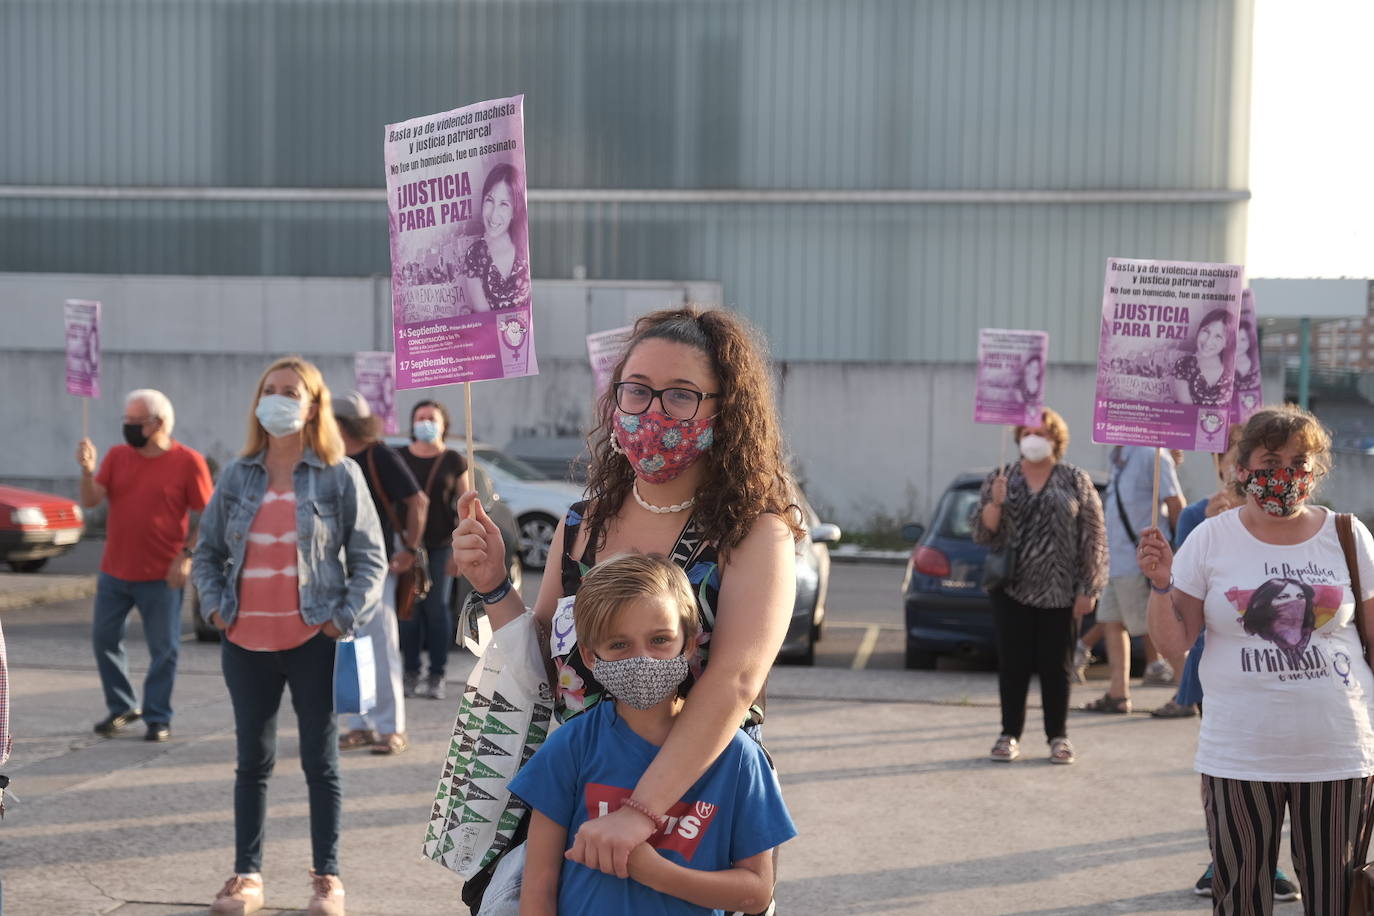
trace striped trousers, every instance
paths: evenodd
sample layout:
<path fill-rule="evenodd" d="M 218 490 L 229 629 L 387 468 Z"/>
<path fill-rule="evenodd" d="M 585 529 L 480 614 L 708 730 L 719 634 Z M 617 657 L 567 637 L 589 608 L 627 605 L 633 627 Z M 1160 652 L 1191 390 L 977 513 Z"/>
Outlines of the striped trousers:
<path fill-rule="evenodd" d="M 1202 799 L 1214 862 L 1213 885 L 1214 914 L 1229 916 L 1271 916 L 1274 874 L 1278 859 L 1284 808 L 1289 811 L 1292 857 L 1301 890 L 1305 916 L 1343 916 L 1347 911 L 1352 872 L 1365 863 L 1371 836 L 1374 777 L 1310 783 L 1295 783 L 1237 780 L 1202 775 Z"/>

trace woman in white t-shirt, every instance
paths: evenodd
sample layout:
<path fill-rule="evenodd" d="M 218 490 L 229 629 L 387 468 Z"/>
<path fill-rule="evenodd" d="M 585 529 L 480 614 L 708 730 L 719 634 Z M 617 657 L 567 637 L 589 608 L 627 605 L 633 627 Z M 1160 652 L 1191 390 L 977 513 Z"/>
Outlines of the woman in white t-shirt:
<path fill-rule="evenodd" d="M 1149 633 L 1162 654 L 1183 653 L 1205 625 L 1207 648 L 1199 668 L 1207 703 L 1194 767 L 1202 774 L 1203 801 L 1214 860 L 1214 914 L 1270 914 L 1284 808 L 1290 813 L 1292 852 L 1307 916 L 1345 914 L 1353 870 L 1364 863 L 1370 841 L 1374 780 L 1374 678 L 1355 623 L 1356 599 L 1334 512 L 1308 504 L 1314 485 L 1330 468 L 1330 436 L 1310 413 L 1289 405 L 1260 411 L 1246 424 L 1237 453 L 1236 484 L 1246 503 L 1201 523 L 1175 555 L 1155 528 L 1142 533 L 1138 560 L 1153 589 L 1148 611 Z M 1374 621 L 1374 537 L 1357 519 L 1353 527 L 1365 623 Z"/>

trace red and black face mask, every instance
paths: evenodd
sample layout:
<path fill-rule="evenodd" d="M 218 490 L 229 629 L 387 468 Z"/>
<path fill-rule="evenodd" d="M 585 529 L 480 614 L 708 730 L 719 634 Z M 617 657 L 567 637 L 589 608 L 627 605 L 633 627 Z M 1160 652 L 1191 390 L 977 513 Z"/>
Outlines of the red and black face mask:
<path fill-rule="evenodd" d="M 1309 468 L 1285 468 L 1259 469 L 1250 471 L 1245 484 L 1245 490 L 1267 514 L 1280 517 L 1292 516 L 1309 497 L 1315 477 Z"/>

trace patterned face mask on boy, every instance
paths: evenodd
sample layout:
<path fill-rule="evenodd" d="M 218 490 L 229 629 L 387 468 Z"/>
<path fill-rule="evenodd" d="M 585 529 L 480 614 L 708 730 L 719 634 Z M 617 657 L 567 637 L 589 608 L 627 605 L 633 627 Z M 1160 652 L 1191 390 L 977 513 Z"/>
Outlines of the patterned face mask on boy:
<path fill-rule="evenodd" d="M 685 653 L 669 658 L 642 656 L 610 661 L 595 659 L 592 670 L 593 677 L 615 698 L 637 709 L 650 709 L 674 695 L 689 673 L 689 662 Z"/>

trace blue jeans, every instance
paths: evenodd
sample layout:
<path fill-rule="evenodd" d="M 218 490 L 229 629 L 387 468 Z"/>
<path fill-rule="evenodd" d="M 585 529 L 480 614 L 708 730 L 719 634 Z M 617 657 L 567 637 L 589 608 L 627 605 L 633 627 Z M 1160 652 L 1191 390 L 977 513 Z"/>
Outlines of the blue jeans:
<path fill-rule="evenodd" d="M 1180 685 L 1176 695 L 1175 702 L 1181 705 L 1195 705 L 1203 700 L 1203 690 L 1200 682 L 1199 669 L 1201 659 L 1205 645 L 1205 628 L 1199 635 L 1187 658 L 1183 671 L 1180 677 Z"/>
<path fill-rule="evenodd" d="M 454 638 L 454 622 L 449 602 L 452 580 L 445 571 L 451 554 L 451 546 L 443 545 L 429 550 L 429 571 L 432 585 L 425 599 L 415 603 L 411 619 L 400 621 L 400 639 L 404 671 L 408 675 L 419 676 L 422 664 L 422 650 L 427 651 L 429 658 L 429 674 L 431 678 L 442 678 L 446 671 L 447 660 Z"/>
<path fill-rule="evenodd" d="M 236 874 L 260 872 L 266 819 L 267 783 L 275 764 L 278 713 L 285 685 L 289 685 L 298 725 L 300 762 L 307 779 L 314 870 L 319 874 L 338 874 L 338 849 L 343 805 L 337 743 L 338 735 L 333 705 L 333 675 L 336 646 L 334 640 L 320 633 L 299 647 L 281 652 L 248 651 L 223 638 L 221 653 L 222 668 L 234 710 L 237 742 L 237 764 L 234 790 Z"/>
<path fill-rule="evenodd" d="M 93 617 L 92 643 L 109 715 L 118 715 L 139 708 L 129 677 L 124 643 L 130 610 L 137 606 L 151 660 L 144 682 L 142 712 L 146 722 L 170 724 L 172 717 L 172 694 L 180 646 L 182 590 L 170 588 L 164 580 L 142 581 L 123 580 L 102 572 L 98 578 Z"/>

